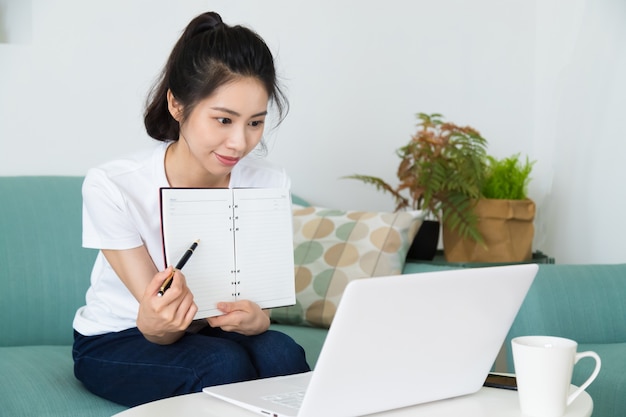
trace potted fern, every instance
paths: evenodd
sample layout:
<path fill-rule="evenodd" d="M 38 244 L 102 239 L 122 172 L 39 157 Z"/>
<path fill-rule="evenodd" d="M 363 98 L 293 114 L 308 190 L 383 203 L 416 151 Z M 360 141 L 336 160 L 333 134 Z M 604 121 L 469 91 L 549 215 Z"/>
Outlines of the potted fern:
<path fill-rule="evenodd" d="M 488 155 L 483 184 L 481 188 L 481 198 L 476 200 L 473 211 L 478 220 L 477 227 L 483 239 L 483 244 L 479 245 L 474 241 L 469 240 L 444 225 L 443 232 L 444 247 L 446 248 L 446 258 L 448 262 L 497 262 L 504 263 L 529 261 L 532 257 L 532 243 L 534 235 L 533 223 L 536 210 L 535 203 L 529 199 L 527 193 L 530 176 L 534 162 L 530 162 L 527 156 L 523 162 L 518 153 L 509 157 L 498 159 Z"/>
<path fill-rule="evenodd" d="M 344 178 L 355 179 L 374 186 L 379 190 L 390 194 L 394 198 L 397 210 L 407 209 L 424 210 L 434 219 L 462 237 L 482 244 L 482 237 L 477 227 L 477 218 L 471 208 L 475 200 L 480 197 L 487 159 L 486 150 L 487 141 L 472 127 L 462 127 L 450 122 L 444 122 L 442 114 L 432 114 L 420 113 L 416 116 L 419 120 L 417 131 L 406 145 L 396 151 L 400 161 L 397 171 L 398 184 L 394 187 L 378 177 L 363 175 L 352 175 Z M 419 245 L 420 234 L 418 233 L 413 246 Z M 438 246 L 435 240 L 434 250 Z M 439 229 L 437 225 L 437 240 Z"/>

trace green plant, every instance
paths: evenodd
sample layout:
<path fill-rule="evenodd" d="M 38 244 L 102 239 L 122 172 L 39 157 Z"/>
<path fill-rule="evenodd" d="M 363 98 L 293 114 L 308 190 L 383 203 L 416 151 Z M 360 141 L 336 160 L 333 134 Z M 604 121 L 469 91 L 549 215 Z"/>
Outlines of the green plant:
<path fill-rule="evenodd" d="M 527 190 L 530 179 L 530 175 L 535 161 L 530 162 L 527 156 L 524 164 L 520 159 L 519 153 L 506 158 L 498 159 L 491 156 L 487 156 L 487 162 L 485 178 L 482 186 L 481 193 L 484 198 L 497 199 L 523 200 L 527 198 Z"/>
<path fill-rule="evenodd" d="M 418 113 L 418 128 L 408 144 L 395 151 L 401 160 L 397 172 L 399 183 L 395 188 L 379 178 L 365 175 L 355 175 L 344 177 L 359 180 L 393 196 L 397 210 L 409 208 L 425 210 L 462 236 L 471 238 L 478 242 L 482 242 L 482 237 L 476 227 L 477 219 L 472 210 L 473 201 L 481 196 L 481 187 L 485 170 L 487 141 L 472 127 L 462 127 L 449 122 L 444 122 L 442 114 L 432 114 Z"/>

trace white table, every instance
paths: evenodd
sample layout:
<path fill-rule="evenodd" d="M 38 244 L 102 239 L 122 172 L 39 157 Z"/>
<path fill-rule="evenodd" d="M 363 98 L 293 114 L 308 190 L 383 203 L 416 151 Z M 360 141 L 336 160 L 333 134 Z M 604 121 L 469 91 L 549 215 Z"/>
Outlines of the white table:
<path fill-rule="evenodd" d="M 491 388 L 483 388 L 475 394 L 419 405 L 378 414 L 374 416 L 413 417 L 522 417 L 519 407 L 517 392 L 503 389 Z M 203 393 L 194 393 L 152 402 L 132 408 L 115 415 L 115 417 L 173 417 L 195 416 L 218 417 L 254 417 L 256 414 L 207 395 Z M 584 391 L 568 408 L 564 417 L 591 417 L 593 406 L 592 398 Z"/>

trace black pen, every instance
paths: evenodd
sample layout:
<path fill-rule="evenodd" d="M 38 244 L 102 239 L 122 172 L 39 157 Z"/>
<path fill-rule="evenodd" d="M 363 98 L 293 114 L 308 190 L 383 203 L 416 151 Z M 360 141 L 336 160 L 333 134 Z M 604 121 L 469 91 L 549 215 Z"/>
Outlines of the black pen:
<path fill-rule="evenodd" d="M 158 296 L 163 296 L 166 290 L 170 287 L 176 270 L 181 270 L 189 259 L 193 253 L 197 246 L 200 241 L 199 239 L 192 243 L 189 249 L 185 252 L 174 269 L 173 269 L 171 273 L 165 280 L 161 286 L 158 292 Z"/>

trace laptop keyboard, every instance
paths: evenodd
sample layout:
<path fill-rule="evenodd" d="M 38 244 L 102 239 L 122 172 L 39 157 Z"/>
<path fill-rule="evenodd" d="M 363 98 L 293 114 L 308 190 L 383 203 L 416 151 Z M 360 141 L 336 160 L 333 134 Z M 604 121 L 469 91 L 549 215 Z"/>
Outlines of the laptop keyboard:
<path fill-rule="evenodd" d="M 262 397 L 265 400 L 291 408 L 295 409 L 299 409 L 302 403 L 305 393 L 305 389 L 300 391 L 290 392 L 279 394 L 275 394 Z"/>

